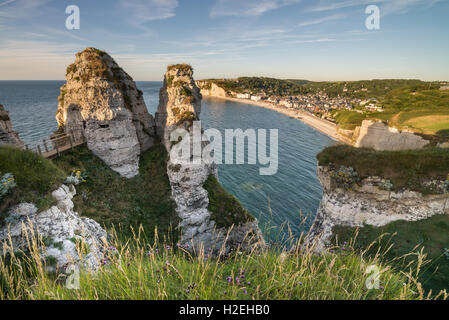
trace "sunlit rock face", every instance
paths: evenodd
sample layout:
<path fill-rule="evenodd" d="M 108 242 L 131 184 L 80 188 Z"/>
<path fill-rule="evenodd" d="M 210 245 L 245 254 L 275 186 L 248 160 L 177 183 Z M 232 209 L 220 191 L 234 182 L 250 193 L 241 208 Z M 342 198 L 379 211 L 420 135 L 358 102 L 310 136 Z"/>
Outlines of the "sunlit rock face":
<path fill-rule="evenodd" d="M 0 145 L 2 144 L 15 145 L 21 147 L 23 147 L 24 144 L 19 137 L 18 133 L 15 131 L 13 129 L 11 121 L 9 117 L 9 113 L 0 103 Z"/>
<path fill-rule="evenodd" d="M 89 149 L 115 171 L 126 177 L 130 178 L 138 174 L 140 154 L 155 144 L 155 125 L 153 117 L 147 111 L 142 92 L 138 90 L 134 81 L 107 53 L 93 48 L 88 48 L 76 54 L 75 62 L 67 68 L 66 84 L 61 87 L 61 93 L 58 100 L 58 108 L 56 117 L 60 131 L 76 135 L 84 134 Z"/>
<path fill-rule="evenodd" d="M 333 226 L 341 226 L 362 227 L 366 225 L 378 227 L 386 225 L 396 220 L 415 221 L 426 219 L 439 214 L 449 214 L 449 204 L 445 181 L 430 180 L 425 184 L 437 191 L 433 194 L 425 195 L 421 193 L 405 189 L 397 192 L 387 190 L 383 187 L 388 180 L 380 177 L 367 177 L 354 186 L 351 190 L 344 189 L 334 184 L 328 167 L 318 165 L 317 176 L 323 187 L 323 195 L 313 226 L 309 235 L 320 242 L 320 247 L 329 243 L 332 235 Z"/>
<path fill-rule="evenodd" d="M 197 161 L 179 161 L 177 153 L 173 152 L 178 145 L 190 139 L 188 146 L 193 150 L 193 137 L 196 133 L 202 138 L 201 153 L 209 143 L 208 137 L 203 136 L 199 128 L 195 133 L 195 122 L 200 117 L 202 95 L 193 78 L 193 69 L 188 65 L 181 64 L 169 66 L 164 78 L 164 84 L 160 91 L 160 101 L 156 117 L 157 132 L 170 155 L 167 165 L 167 172 L 172 190 L 172 195 L 177 205 L 177 212 L 181 220 L 180 226 L 182 231 L 182 244 L 197 249 L 202 248 L 210 253 L 227 253 L 233 248 L 240 246 L 244 249 L 250 249 L 256 246 L 264 245 L 262 234 L 258 226 L 257 220 L 248 214 L 237 217 L 234 224 L 224 225 L 215 221 L 212 213 L 209 209 L 210 195 L 205 188 L 205 184 L 208 179 L 218 179 L 217 166 L 214 162 L 206 161 L 202 158 Z M 180 129 L 184 130 L 184 135 L 181 140 L 172 141 L 171 134 Z"/>

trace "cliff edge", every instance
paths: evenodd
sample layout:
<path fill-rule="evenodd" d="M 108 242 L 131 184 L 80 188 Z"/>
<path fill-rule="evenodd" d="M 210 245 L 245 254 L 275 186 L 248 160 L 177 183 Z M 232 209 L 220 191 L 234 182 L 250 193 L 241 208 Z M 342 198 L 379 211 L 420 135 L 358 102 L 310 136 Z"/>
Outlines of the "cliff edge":
<path fill-rule="evenodd" d="M 347 146 L 334 146 L 326 149 L 318 155 L 319 163 L 317 174 L 323 188 L 323 196 L 313 225 L 310 233 L 312 237 L 318 237 L 324 245 L 331 239 L 333 226 L 340 226 L 363 227 L 364 225 L 383 226 L 397 220 L 414 221 L 426 219 L 439 214 L 449 214 L 449 151 L 437 148 L 425 150 L 378 152 L 371 149 L 358 149 Z"/>

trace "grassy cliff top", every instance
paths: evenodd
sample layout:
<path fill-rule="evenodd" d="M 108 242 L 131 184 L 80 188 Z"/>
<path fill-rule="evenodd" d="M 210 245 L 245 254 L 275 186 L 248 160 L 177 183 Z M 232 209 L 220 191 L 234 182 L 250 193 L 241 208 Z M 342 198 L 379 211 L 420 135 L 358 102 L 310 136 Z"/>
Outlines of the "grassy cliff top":
<path fill-rule="evenodd" d="M 66 176 L 64 172 L 50 161 L 30 151 L 11 146 L 0 146 L 0 173 L 4 174 L 8 173 L 12 173 L 18 186 L 8 195 L 2 200 L 0 200 L 0 216 L 3 216 L 6 209 L 12 205 L 22 202 L 31 202 L 36 204 L 39 209 L 45 209 L 49 207 L 52 202 L 51 192 L 58 188 L 64 180 Z"/>
<path fill-rule="evenodd" d="M 345 145 L 337 145 L 326 148 L 317 156 L 319 165 L 324 166 L 331 164 L 338 166 L 353 167 L 358 174 L 362 178 L 370 176 L 379 176 L 386 179 L 390 179 L 393 184 L 395 189 L 406 188 L 412 190 L 426 192 L 423 189 L 422 183 L 433 179 L 438 180 L 447 180 L 449 172 L 449 149 L 433 148 L 426 148 L 417 150 L 397 151 L 376 151 L 372 149 L 357 148 Z"/>

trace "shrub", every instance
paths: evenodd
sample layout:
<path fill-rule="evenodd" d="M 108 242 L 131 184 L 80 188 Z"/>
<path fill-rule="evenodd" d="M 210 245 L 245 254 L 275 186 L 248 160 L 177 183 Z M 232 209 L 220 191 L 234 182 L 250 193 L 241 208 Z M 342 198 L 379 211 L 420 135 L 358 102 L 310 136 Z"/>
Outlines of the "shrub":
<path fill-rule="evenodd" d="M 346 190 L 352 190 L 353 186 L 360 181 L 359 177 L 356 171 L 351 167 L 340 166 L 340 168 L 336 169 L 334 165 L 331 164 L 328 169 L 331 180 L 337 187 L 342 188 Z"/>
<path fill-rule="evenodd" d="M 11 192 L 11 190 L 15 188 L 17 185 L 13 175 L 10 173 L 6 173 L 2 177 L 0 173 L 0 201 L 7 195 Z"/>

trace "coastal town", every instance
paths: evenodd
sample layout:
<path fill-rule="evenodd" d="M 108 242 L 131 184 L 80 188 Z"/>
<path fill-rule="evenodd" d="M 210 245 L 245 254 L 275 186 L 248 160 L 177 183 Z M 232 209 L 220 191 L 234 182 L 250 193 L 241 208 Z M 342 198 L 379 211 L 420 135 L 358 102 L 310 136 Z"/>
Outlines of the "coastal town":
<path fill-rule="evenodd" d="M 331 115 L 332 111 L 341 110 L 349 110 L 363 113 L 364 111 L 375 112 L 383 112 L 383 108 L 379 105 L 379 101 L 375 98 L 364 99 L 341 97 L 342 96 L 330 97 L 323 91 L 318 91 L 320 92 L 291 96 L 269 96 L 262 92 L 257 94 L 249 93 L 241 93 L 227 92 L 231 97 L 242 100 L 246 100 L 258 103 L 262 103 L 270 105 L 275 108 L 282 109 L 288 109 L 293 111 L 306 112 L 314 116 L 333 122 L 336 122 Z"/>

